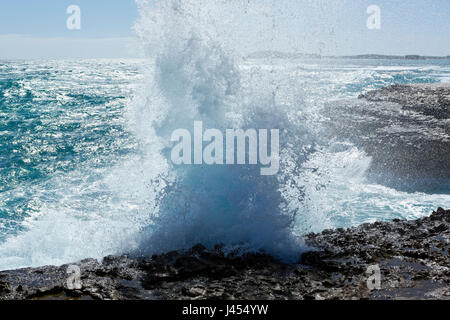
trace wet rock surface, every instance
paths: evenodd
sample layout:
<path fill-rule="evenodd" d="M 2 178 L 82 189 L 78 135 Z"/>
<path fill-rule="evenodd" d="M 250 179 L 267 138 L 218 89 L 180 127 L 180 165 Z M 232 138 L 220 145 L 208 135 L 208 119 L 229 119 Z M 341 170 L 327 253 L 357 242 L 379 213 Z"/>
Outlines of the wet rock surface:
<path fill-rule="evenodd" d="M 220 246 L 209 250 L 200 245 L 186 251 L 172 252 L 147 258 L 135 258 L 127 256 L 111 256 L 104 258 L 101 263 L 90 258 L 74 264 L 80 267 L 80 289 L 68 287 L 68 265 L 57 267 L 52 266 L 0 272 L 0 299 L 294 299 L 298 300 L 309 299 L 450 299 L 450 212 L 440 208 L 429 217 L 413 221 L 396 220 L 391 222 L 377 222 L 348 229 L 326 230 L 319 234 L 308 234 L 305 239 L 311 250 L 303 253 L 301 262 L 294 264 L 285 264 L 263 253 L 225 254 Z"/>
<path fill-rule="evenodd" d="M 450 186 L 450 84 L 441 84 L 428 84 L 396 85 L 365 93 L 357 99 L 342 101 L 331 103 L 325 108 L 324 113 L 329 120 L 326 124 L 330 138 L 336 137 L 351 141 L 367 153 L 373 160 L 369 174 L 375 182 L 407 191 L 414 190 L 440 192 L 448 192 Z"/>
<path fill-rule="evenodd" d="M 360 96 L 360 99 L 365 99 L 374 102 L 391 102 L 400 104 L 404 110 L 412 110 L 425 115 L 433 117 L 437 119 L 450 119 L 450 84 L 446 83 L 438 83 L 436 84 L 423 84 L 401 85 L 396 85 L 369 92 Z"/>

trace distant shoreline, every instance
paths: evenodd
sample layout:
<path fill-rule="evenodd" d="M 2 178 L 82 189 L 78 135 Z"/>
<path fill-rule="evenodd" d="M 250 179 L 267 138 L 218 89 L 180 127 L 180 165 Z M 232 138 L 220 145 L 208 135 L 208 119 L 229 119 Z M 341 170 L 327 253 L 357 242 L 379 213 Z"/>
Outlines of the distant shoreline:
<path fill-rule="evenodd" d="M 329 59 L 371 59 L 378 60 L 382 59 L 399 60 L 450 60 L 450 55 L 446 56 L 427 56 L 408 54 L 410 55 L 394 55 L 372 54 L 351 55 L 343 56 L 324 56 L 317 54 L 291 53 L 282 52 L 276 51 L 258 51 L 247 56 L 247 58 L 252 59 L 320 59 L 324 58 Z"/>
<path fill-rule="evenodd" d="M 387 55 L 369 54 L 365 54 L 367 55 L 363 55 L 341 56 L 331 56 L 327 58 L 331 58 L 352 59 L 379 59 L 410 60 L 450 60 L 450 55 L 448 56 L 432 56 L 410 55 Z"/>

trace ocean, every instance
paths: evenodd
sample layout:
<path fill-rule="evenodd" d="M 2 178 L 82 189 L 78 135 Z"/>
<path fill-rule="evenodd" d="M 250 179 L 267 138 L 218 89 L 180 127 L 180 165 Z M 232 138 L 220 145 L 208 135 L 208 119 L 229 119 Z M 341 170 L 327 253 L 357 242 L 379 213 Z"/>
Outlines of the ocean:
<path fill-rule="evenodd" d="M 447 82 L 450 76 L 450 61 L 348 60 L 242 60 L 236 63 L 228 61 L 218 63 L 205 58 L 201 63 L 218 67 L 207 71 L 192 69 L 190 65 L 165 77 L 156 71 L 171 69 L 173 60 L 86 60 L 0 61 L 0 269 L 4 269 L 66 263 L 89 257 L 100 258 L 107 255 L 128 252 L 154 253 L 183 248 L 200 242 L 209 245 L 221 243 L 265 250 L 276 255 L 289 258 L 302 247 L 301 235 L 326 228 L 349 227 L 378 220 L 418 218 L 429 214 L 439 206 L 450 207 L 450 191 L 403 191 L 371 181 L 366 174 L 372 160 L 358 146 L 338 137 L 324 139 L 324 106 L 339 100 L 356 99 L 361 93 L 394 84 Z M 172 129 L 190 127 L 195 118 L 201 118 L 212 127 L 234 126 L 281 129 L 281 171 L 276 177 L 262 177 L 250 166 L 221 167 L 191 166 L 173 167 L 168 160 L 164 143 Z M 204 104 L 209 109 L 200 112 L 196 107 Z"/>
<path fill-rule="evenodd" d="M 427 162 L 413 173 L 404 175 L 389 171 L 389 161 L 376 166 L 366 144 L 374 138 L 373 113 L 349 113 L 348 105 L 360 105 L 359 95 L 369 91 L 395 84 L 450 82 L 450 60 L 413 61 L 409 60 L 303 59 L 250 59 L 227 41 L 238 37 L 232 31 L 228 40 L 224 35 L 228 25 L 222 10 L 227 8 L 237 14 L 245 11 L 204 1 L 202 6 L 197 1 L 140 2 L 139 17 L 134 29 L 146 59 L 88 60 L 0 60 L 0 270 L 70 263 L 86 258 L 100 258 L 113 254 L 151 255 L 191 247 L 199 243 L 209 247 L 222 243 L 225 248 L 266 252 L 285 261 L 296 261 L 305 247 L 303 235 L 329 228 L 350 227 L 379 220 L 414 219 L 428 215 L 439 207 L 450 208 L 450 185 L 446 177 L 433 176 Z M 234 129 L 279 130 L 279 170 L 276 175 L 262 176 L 258 165 L 175 165 L 171 160 L 171 134 L 178 129 L 191 130 L 195 121 L 201 121 L 205 129 Z M 427 126 L 404 123 L 397 119 L 398 109 L 382 104 L 378 111 L 383 114 L 387 136 L 402 140 L 412 132 L 419 136 L 417 143 L 422 144 L 420 134 L 431 138 L 437 146 L 450 140 L 446 118 L 439 120 L 417 116 Z M 366 141 L 365 145 L 333 130 L 333 124 L 359 123 L 357 138 Z M 399 161 L 407 163 L 413 157 L 420 164 L 420 151 Z M 384 149 L 381 142 L 377 152 L 390 152 L 395 159 L 395 149 Z M 450 156 L 441 148 L 444 166 Z M 223 29 L 215 25 L 224 21 Z"/>

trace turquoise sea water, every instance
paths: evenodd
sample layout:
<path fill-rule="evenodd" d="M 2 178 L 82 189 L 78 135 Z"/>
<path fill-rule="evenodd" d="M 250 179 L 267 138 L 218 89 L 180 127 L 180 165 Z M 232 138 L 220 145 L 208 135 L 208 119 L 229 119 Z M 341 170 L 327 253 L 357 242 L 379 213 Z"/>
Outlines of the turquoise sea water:
<path fill-rule="evenodd" d="M 366 91 L 393 84 L 450 82 L 450 61 L 350 60 L 332 60 L 285 61 L 242 60 L 238 63 L 239 79 L 236 83 L 241 93 L 225 100 L 210 83 L 233 82 L 221 69 L 211 72 L 206 83 L 201 83 L 202 92 L 235 107 L 232 111 L 246 119 L 245 108 L 263 108 L 268 114 L 274 105 L 281 114 L 286 109 L 286 119 L 281 122 L 266 116 L 265 121 L 294 133 L 297 140 L 289 140 L 282 153 L 294 166 L 286 164 L 282 172 L 284 182 L 260 181 L 255 183 L 270 185 L 265 191 L 240 180 L 228 181 L 225 177 L 242 176 L 242 172 L 214 172 L 210 174 L 199 173 L 179 184 L 184 191 L 192 186 L 193 195 L 187 195 L 180 191 L 166 193 L 168 199 L 183 198 L 192 205 L 186 212 L 181 211 L 182 202 L 171 201 L 171 206 L 157 202 L 165 195 L 166 184 L 156 179 L 170 169 L 161 158 L 160 148 L 153 146 L 156 138 L 165 136 L 155 131 L 152 116 L 159 112 L 183 117 L 187 109 L 169 110 L 159 94 L 149 93 L 155 79 L 147 76 L 160 66 L 149 60 L 63 60 L 41 61 L 0 61 L 0 269 L 63 263 L 87 257 L 97 257 L 139 248 L 142 244 L 142 234 L 162 230 L 165 236 L 145 236 L 145 241 L 166 243 L 149 251 L 156 251 L 187 246 L 197 241 L 238 243 L 253 232 L 235 227 L 244 220 L 249 229 L 253 219 L 240 217 L 213 219 L 214 211 L 251 214 L 250 207 L 260 205 L 275 211 L 296 212 L 294 225 L 289 232 L 300 234 L 329 227 L 351 226 L 371 221 L 395 218 L 415 218 L 428 214 L 439 206 L 450 207 L 450 193 L 403 192 L 366 181 L 365 173 L 371 163 L 365 152 L 338 139 L 334 145 L 320 139 L 321 107 L 330 101 L 353 98 Z M 278 233 L 269 227 L 285 220 L 277 221 L 275 212 L 255 224 L 255 236 L 248 241 L 269 250 Z M 164 218 L 163 210 L 184 214 L 184 219 L 191 219 L 184 227 Z M 222 189 L 226 197 L 216 202 L 203 200 L 221 196 Z M 202 188 L 196 178 L 211 180 Z M 260 231 L 265 231 L 269 240 L 260 240 Z M 230 190 L 239 190 L 241 195 L 234 195 Z M 166 88 L 166 101 L 172 93 Z M 215 225 L 214 229 L 208 229 L 205 225 Z M 177 97 L 180 104 L 187 101 Z M 158 224 L 170 226 L 161 229 Z M 273 197 L 275 191 L 282 195 Z"/>

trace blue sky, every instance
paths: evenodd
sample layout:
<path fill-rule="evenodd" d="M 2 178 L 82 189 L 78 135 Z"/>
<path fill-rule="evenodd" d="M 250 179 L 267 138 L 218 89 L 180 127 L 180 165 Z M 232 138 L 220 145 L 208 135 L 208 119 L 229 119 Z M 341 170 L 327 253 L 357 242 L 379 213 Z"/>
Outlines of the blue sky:
<path fill-rule="evenodd" d="M 343 25 L 339 40 L 343 46 L 347 43 L 349 51 L 359 53 L 372 52 L 390 54 L 410 54 L 408 53 L 427 55 L 450 55 L 450 1 L 443 0 L 347 0 L 354 5 L 344 10 L 344 16 L 346 21 Z M 380 6 L 381 10 L 382 26 L 381 30 L 369 30 L 359 22 L 368 18 L 364 8 L 371 4 L 376 4 Z"/>
<path fill-rule="evenodd" d="M 265 3 L 269 9 L 269 14 L 249 17 L 244 14 L 236 14 L 237 19 L 232 36 L 243 40 L 247 51 L 272 49 L 330 54 L 355 54 L 368 53 L 399 54 L 450 55 L 450 0 L 316 0 L 256 1 L 250 0 L 250 3 Z M 135 57 L 140 55 L 136 45 L 132 27 L 138 15 L 135 0 L 0 0 L 0 58 L 61 58 L 84 57 Z M 71 3 L 81 7 L 82 30 L 67 30 L 66 25 L 67 15 L 66 10 Z M 382 30 L 369 30 L 366 26 L 367 15 L 366 8 L 374 3 L 381 8 Z M 275 13 L 276 19 L 270 16 Z"/>
<path fill-rule="evenodd" d="M 131 27 L 137 15 L 137 8 L 134 0 L 1 0 L 0 5 L 0 33 L 5 34 L 27 34 L 40 37 L 123 37 L 132 35 Z M 82 18 L 83 26 L 81 31 L 77 32 L 69 31 L 66 27 L 66 21 L 68 16 L 66 12 L 67 7 L 72 4 L 78 5 L 82 10 Z"/>
<path fill-rule="evenodd" d="M 134 0 L 0 0 L 0 58 L 46 58 L 103 57 L 133 57 L 137 55 L 132 27 L 137 15 L 137 7 Z M 81 10 L 81 30 L 69 30 L 66 26 L 66 21 L 70 15 L 65 12 L 69 5 L 78 5 Z"/>

